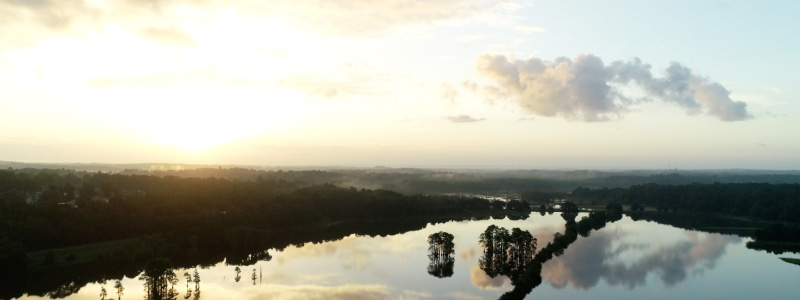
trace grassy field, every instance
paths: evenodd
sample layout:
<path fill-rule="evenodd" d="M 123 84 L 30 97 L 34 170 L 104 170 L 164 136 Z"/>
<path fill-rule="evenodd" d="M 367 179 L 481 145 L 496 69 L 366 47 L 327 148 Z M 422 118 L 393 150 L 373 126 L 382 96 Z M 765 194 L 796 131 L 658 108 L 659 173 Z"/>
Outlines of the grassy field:
<path fill-rule="evenodd" d="M 800 259 L 794 258 L 779 258 L 782 260 L 786 262 L 798 265 L 800 265 Z"/>

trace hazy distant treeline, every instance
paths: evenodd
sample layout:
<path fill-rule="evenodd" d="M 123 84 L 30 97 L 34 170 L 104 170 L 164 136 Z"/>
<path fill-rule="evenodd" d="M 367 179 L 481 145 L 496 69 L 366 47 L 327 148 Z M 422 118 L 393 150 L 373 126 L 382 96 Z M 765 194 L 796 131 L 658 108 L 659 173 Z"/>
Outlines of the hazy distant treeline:
<path fill-rule="evenodd" d="M 578 187 L 597 188 L 621 188 L 650 183 L 676 185 L 683 185 L 695 183 L 711 184 L 716 182 L 729 183 L 750 183 L 754 182 L 778 184 L 791 183 L 800 183 L 800 173 L 791 171 L 754 171 L 744 170 L 722 171 L 680 171 L 672 170 L 650 171 L 603 171 L 581 170 L 460 170 L 394 169 L 342 169 L 293 171 L 259 170 L 240 168 L 197 168 L 199 169 L 146 171 L 140 170 L 124 170 L 124 174 L 188 177 L 214 177 L 241 180 L 253 180 L 257 178 L 293 180 L 313 184 L 331 183 L 340 186 L 373 189 L 387 189 L 405 193 L 486 193 L 504 191 L 515 192 L 532 191 L 569 192 Z"/>
<path fill-rule="evenodd" d="M 698 183 L 711 184 L 716 182 L 727 183 L 768 183 L 777 184 L 800 183 L 800 171 L 740 170 L 650 170 L 628 171 L 566 170 L 510 170 L 476 169 L 353 168 L 285 169 L 269 169 L 254 167 L 225 167 L 194 165 L 154 164 L 113 165 L 97 164 L 81 164 L 55 165 L 0 162 L 0 167 L 13 167 L 15 171 L 36 174 L 41 172 L 79 175 L 100 171 L 126 175 L 150 175 L 162 177 L 171 176 L 185 178 L 220 178 L 232 180 L 255 180 L 259 178 L 266 180 L 283 180 L 310 185 L 329 183 L 339 186 L 372 189 L 386 189 L 408 194 L 423 193 L 478 193 L 507 192 L 518 193 L 526 191 L 569 192 L 578 187 L 595 188 L 621 188 L 650 183 L 676 185 Z"/>

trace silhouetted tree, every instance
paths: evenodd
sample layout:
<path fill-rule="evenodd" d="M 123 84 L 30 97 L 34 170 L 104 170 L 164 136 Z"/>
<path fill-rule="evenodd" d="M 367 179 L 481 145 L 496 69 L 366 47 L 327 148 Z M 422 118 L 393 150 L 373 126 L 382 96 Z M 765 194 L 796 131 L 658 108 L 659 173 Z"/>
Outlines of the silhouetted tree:
<path fill-rule="evenodd" d="M 490 277 L 494 277 L 498 275 L 505 275 L 516 281 L 520 276 L 536 251 L 537 241 L 529 232 L 516 228 L 512 228 L 510 235 L 507 229 L 491 225 L 479 236 L 479 241 L 483 249 L 483 255 L 479 261 L 480 268 Z"/>
<path fill-rule="evenodd" d="M 509 252 L 509 260 L 519 265 L 522 265 L 532 258 L 533 254 L 535 253 L 538 241 L 527 231 L 522 230 L 518 228 L 513 228 L 511 232 Z"/>
<path fill-rule="evenodd" d="M 148 262 L 140 279 L 141 280 L 145 281 L 145 299 L 150 300 L 156 300 L 175 299 L 177 294 L 173 288 L 168 288 L 169 285 L 177 282 L 177 277 L 172 268 L 172 262 L 166 258 L 156 258 Z"/>
<path fill-rule="evenodd" d="M 116 280 L 114 286 L 115 289 L 118 296 L 118 300 L 121 300 L 121 297 L 124 293 L 125 288 L 123 286 L 120 280 Z"/>
<path fill-rule="evenodd" d="M 568 222 L 574 222 L 574 220 L 577 216 L 579 212 L 579 208 L 578 207 L 575 203 L 569 201 L 565 201 L 561 206 L 562 213 L 561 215 L 564 220 Z"/>
<path fill-rule="evenodd" d="M 185 299 L 189 299 L 187 298 L 191 297 L 192 292 L 189 287 L 189 283 L 192 282 L 192 277 L 189 273 L 188 271 L 185 271 L 183 275 L 186 281 L 186 292 L 184 298 Z"/>
<path fill-rule="evenodd" d="M 193 275 L 193 282 L 195 283 L 194 298 L 195 299 L 199 299 L 200 295 L 200 279 L 199 272 L 195 268 Z"/>
<path fill-rule="evenodd" d="M 454 237 L 452 234 L 445 232 L 437 232 L 428 236 L 428 241 L 429 245 L 428 252 L 428 256 L 430 260 L 428 267 L 428 273 L 438 278 L 449 277 L 453 275 L 454 257 Z"/>
<path fill-rule="evenodd" d="M 59 286 L 52 291 L 47 294 L 51 299 L 55 299 L 66 298 L 66 297 L 76 293 L 82 288 L 82 285 L 77 284 L 73 281 L 70 281 Z"/>

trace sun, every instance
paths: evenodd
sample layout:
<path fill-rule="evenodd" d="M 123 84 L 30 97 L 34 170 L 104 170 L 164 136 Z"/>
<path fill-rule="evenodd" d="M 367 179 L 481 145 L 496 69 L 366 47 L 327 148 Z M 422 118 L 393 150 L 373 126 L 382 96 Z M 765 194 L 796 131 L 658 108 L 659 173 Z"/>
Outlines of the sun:
<path fill-rule="evenodd" d="M 127 109 L 118 118 L 134 131 L 139 140 L 152 145 L 174 149 L 197 154 L 253 138 L 266 136 L 286 131 L 298 122 L 302 122 L 305 105 L 304 100 L 286 92 L 260 89 L 249 90 L 240 88 L 234 89 L 204 89 L 190 88 L 170 91 L 161 90 L 156 94 L 150 94 L 151 98 L 145 102 Z M 141 99 L 147 99 L 143 94 Z"/>
<path fill-rule="evenodd" d="M 237 140 L 244 137 L 236 133 L 235 128 L 228 128 L 229 132 L 225 133 L 221 132 L 216 132 L 207 127 L 202 124 L 196 124 L 189 128 L 183 127 L 165 128 L 160 132 L 152 132 L 151 137 L 153 143 L 171 148 L 175 148 L 181 150 L 192 153 L 202 153 L 212 148 L 226 144 Z"/>
<path fill-rule="evenodd" d="M 59 66 L 58 70 L 69 70 L 51 76 L 54 84 L 70 86 L 71 94 L 80 107 L 104 121 L 102 125 L 144 145 L 187 153 L 206 153 L 211 150 L 252 138 L 286 130 L 287 126 L 301 123 L 308 119 L 308 103 L 307 95 L 290 90 L 280 84 L 280 79 L 295 73 L 307 72 L 316 66 L 301 49 L 318 50 L 304 35 L 277 21 L 240 19 L 234 16 L 221 15 L 209 23 L 187 24 L 184 29 L 195 38 L 195 43 L 190 46 L 155 44 L 137 35 L 116 27 L 88 39 L 92 46 L 56 44 L 41 51 L 67 50 L 70 55 L 78 58 L 70 60 L 54 60 L 51 65 Z M 249 28 L 272 38 L 267 40 L 253 39 L 248 36 L 229 34 L 241 28 Z M 132 49 L 138 49 L 132 59 L 119 59 L 119 53 L 128 53 Z M 38 57 L 63 57 L 59 55 L 38 55 L 29 57 L 34 60 Z"/>
<path fill-rule="evenodd" d="M 181 150 L 192 153 L 204 152 L 210 149 L 251 137 L 268 131 L 270 127 L 276 126 L 277 120 L 271 118 L 255 116 L 251 110 L 257 111 L 257 109 L 247 109 L 248 106 L 238 106 L 239 109 L 233 109 L 236 105 L 224 107 L 220 106 L 194 103 L 181 103 L 179 108 L 171 108 L 154 120 L 140 126 L 140 131 L 144 139 L 149 142 L 158 145 Z"/>

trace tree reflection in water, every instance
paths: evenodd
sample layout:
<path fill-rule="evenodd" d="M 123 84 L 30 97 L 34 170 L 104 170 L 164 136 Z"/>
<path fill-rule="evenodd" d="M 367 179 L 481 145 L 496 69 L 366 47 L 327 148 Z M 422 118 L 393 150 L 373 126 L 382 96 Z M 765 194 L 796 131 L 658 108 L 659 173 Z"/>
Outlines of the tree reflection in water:
<path fill-rule="evenodd" d="M 186 280 L 186 293 L 184 297 L 184 299 L 188 299 L 192 294 L 192 290 L 190 290 L 189 285 L 189 284 L 192 280 L 192 278 L 188 271 L 183 273 L 183 275 Z"/>
<path fill-rule="evenodd" d="M 438 232 L 428 236 L 428 240 L 429 246 L 428 251 L 428 255 L 430 262 L 427 270 L 430 275 L 440 278 L 449 277 L 453 275 L 454 259 L 454 245 L 453 241 L 454 237 L 452 234 L 445 232 Z"/>
<path fill-rule="evenodd" d="M 179 282 L 179 277 L 175 274 L 172 263 L 169 259 L 161 257 L 151 260 L 148 262 L 140 278 L 144 282 L 145 300 L 172 300 L 177 299 L 178 293 L 174 286 Z M 193 296 L 195 300 L 200 298 L 200 277 L 196 268 L 192 276 L 187 272 L 183 273 L 187 283 L 187 291 L 184 298 L 185 300 Z M 193 291 L 189 289 L 189 282 L 194 282 L 195 286 Z M 121 297 L 123 289 L 119 283 L 118 294 Z"/>
<path fill-rule="evenodd" d="M 210 234 L 171 234 L 165 239 L 142 238 L 129 245 L 133 248 L 148 250 L 135 254 L 125 251 L 97 261 L 74 267 L 47 266 L 47 268 L 29 270 L 22 266 L 17 266 L 14 262 L 24 261 L 25 253 L 20 246 L 15 248 L 0 240 L 0 249 L 4 248 L 12 254 L 17 253 L 22 257 L 0 265 L 0 299 L 20 298 L 27 294 L 28 296 L 49 297 L 54 299 L 70 297 L 89 284 L 110 278 L 137 277 L 149 259 L 162 256 L 170 258 L 175 269 L 188 269 L 200 265 L 209 265 L 221 262 L 241 266 L 244 273 L 244 267 L 262 261 L 271 261 L 271 256 L 266 249 L 281 251 L 289 246 L 336 241 L 354 234 L 374 237 L 398 234 L 423 229 L 431 223 L 435 224 L 450 221 L 464 221 L 474 219 L 475 216 L 426 216 L 415 218 L 381 221 L 372 220 L 349 222 L 322 227 L 313 226 L 292 228 L 273 231 L 252 232 L 247 235 L 239 235 L 239 242 L 248 241 L 237 247 L 229 248 L 227 244 L 219 244 L 221 240 Z M 186 255 L 186 245 L 200 243 L 202 251 L 195 256 Z M 232 239 L 228 242 L 234 242 L 238 240 Z M 484 218 L 489 219 L 488 213 Z M 192 240 L 199 238 L 199 242 Z"/>
<path fill-rule="evenodd" d="M 117 291 L 118 300 L 121 300 L 121 297 L 124 293 L 125 288 L 123 286 L 120 280 L 116 280 L 114 286 L 114 287 Z"/>
<path fill-rule="evenodd" d="M 479 241 L 483 250 L 483 255 L 479 261 L 481 269 L 489 276 L 493 278 L 499 275 L 503 275 L 509 277 L 514 284 L 521 276 L 536 250 L 537 244 L 537 239 L 532 236 L 530 232 L 522 230 L 518 228 L 513 228 L 510 234 L 506 228 L 491 225 L 479 236 Z"/>
<path fill-rule="evenodd" d="M 176 299 L 177 295 L 174 285 L 178 281 L 177 276 L 174 272 L 171 261 L 166 258 L 157 258 L 148 262 L 140 279 L 140 280 L 144 281 L 145 297 L 146 300 L 168 300 Z"/>
<path fill-rule="evenodd" d="M 195 300 L 200 298 L 200 277 L 198 272 L 197 269 L 195 269 L 193 275 L 193 281 L 195 284 L 194 294 L 194 298 Z"/>
<path fill-rule="evenodd" d="M 557 266 L 554 264 L 558 262 L 563 269 L 571 272 L 567 274 L 573 277 L 560 277 L 566 279 L 563 281 L 556 281 L 568 284 L 574 284 L 576 288 L 591 287 L 599 280 L 615 280 L 610 282 L 609 285 L 620 285 L 624 286 L 633 285 L 638 285 L 638 281 L 631 279 L 625 279 L 636 277 L 627 275 L 645 273 L 641 271 L 649 271 L 658 275 L 665 274 L 670 274 L 666 278 L 665 282 L 679 282 L 683 275 L 675 272 L 664 272 L 668 270 L 661 267 L 644 267 L 647 266 L 657 266 L 661 265 L 668 266 L 676 266 L 672 262 L 664 260 L 659 260 L 646 256 L 641 262 L 637 261 L 633 263 L 627 262 L 623 264 L 610 263 L 600 264 L 598 270 L 603 271 L 607 270 L 616 271 L 613 273 L 601 273 L 601 277 L 586 270 L 586 261 L 583 257 L 579 257 L 572 253 L 577 252 L 573 249 L 580 249 L 584 246 L 588 247 L 587 242 L 601 242 L 606 240 L 599 240 L 604 236 L 604 232 L 592 232 L 605 225 L 605 223 L 620 219 L 622 215 L 600 212 L 592 212 L 586 217 L 588 221 L 581 220 L 572 224 L 568 222 L 566 228 L 562 227 L 559 233 L 554 240 L 557 241 L 569 242 L 570 238 L 566 238 L 574 235 L 573 230 L 577 233 L 577 241 L 570 246 L 573 251 L 566 251 L 566 248 L 562 245 L 550 247 L 550 255 L 557 256 L 563 253 L 568 254 L 558 259 L 549 259 L 549 265 Z M 510 274 L 508 278 L 514 278 L 515 285 L 519 280 L 516 279 L 520 271 L 530 267 L 530 263 L 525 267 L 525 259 L 514 259 L 511 254 L 514 253 L 513 248 L 510 244 L 505 244 L 501 241 L 491 243 L 493 249 L 497 243 L 500 248 L 506 248 L 505 252 L 496 253 L 496 251 L 470 245 L 469 250 L 472 252 L 468 255 L 460 256 L 462 260 L 468 260 L 472 261 L 477 265 L 471 270 L 479 274 L 484 278 L 489 278 L 483 274 L 491 274 L 498 282 L 502 281 L 508 283 L 512 279 L 506 279 L 502 276 L 496 276 Z M 455 279 L 453 265 L 446 262 L 454 262 L 454 255 L 438 256 L 438 250 L 432 252 L 430 263 L 427 269 L 431 275 L 438 278 L 447 277 L 452 278 L 448 282 Z M 249 250 L 243 250 L 232 254 L 229 252 L 224 252 L 224 256 L 221 254 L 209 258 L 207 263 L 216 262 L 211 258 L 215 259 L 221 257 L 237 257 L 242 258 L 234 262 L 238 262 L 253 261 L 249 258 L 269 257 L 267 251 L 251 249 Z M 176 269 L 188 270 L 191 275 L 193 269 L 186 269 L 193 267 L 192 265 L 198 263 L 196 259 L 188 260 L 190 259 L 182 260 L 178 257 L 173 259 Z M 68 295 L 73 293 L 77 289 L 76 284 L 67 284 L 62 286 L 59 290 L 60 294 Z M 552 272 L 549 273 L 549 267 L 545 266 L 539 273 L 544 282 L 552 282 Z M 509 229 L 504 232 L 497 235 L 500 236 L 508 235 L 509 237 L 514 235 L 512 227 L 519 226 L 509 222 L 508 225 L 502 225 Z M 84 283 L 85 276 L 74 276 L 73 280 L 81 287 Z M 707 262 L 713 263 L 713 260 L 705 260 L 699 259 L 693 261 L 697 266 L 701 266 Z M 543 236 L 539 236 L 539 243 L 538 248 L 546 247 L 548 243 L 544 241 Z M 123 271 L 117 272 L 113 276 L 107 275 L 107 278 L 122 278 Z M 596 248 L 607 244 L 599 244 L 590 246 L 597 246 L 591 249 L 608 249 L 617 250 L 615 243 L 613 248 Z M 126 271 L 126 274 L 131 278 L 140 272 Z M 246 266 L 241 266 L 241 279 L 245 276 L 244 271 L 248 270 Z M 97 297 L 96 291 L 100 291 L 99 286 L 92 289 L 93 298 Z M 113 297 L 115 291 L 107 286 L 109 296 Z M 233 268 L 226 267 L 225 274 L 229 276 Z M 479 225 L 479 228 L 485 228 L 491 223 L 484 223 Z M 470 227 L 472 234 L 481 234 L 480 230 L 476 231 Z M 186 299 L 190 299 L 195 293 L 187 293 Z M 50 284 L 42 284 L 41 287 L 50 287 Z M 186 290 L 193 289 L 192 285 L 188 285 Z M 242 286 L 240 283 L 238 287 L 244 289 L 247 285 Z M 676 256 L 662 256 L 665 258 L 676 257 Z M 516 257 L 526 257 L 526 255 L 522 254 Z M 690 272 L 686 274 L 691 275 L 691 269 L 685 269 Z M 683 272 L 684 269 L 676 269 L 674 270 Z M 673 273 L 677 274 L 682 276 L 671 276 Z M 554 219 L 562 217 L 551 218 L 549 220 L 550 222 Z M 500 263 L 504 261 L 511 263 L 506 264 Z M 454 227 L 439 227 L 442 228 L 456 228 Z M 566 222 L 559 222 L 563 226 Z M 594 236 L 594 239 L 589 238 L 590 235 Z M 431 233 L 429 230 L 424 236 Z M 712 253 L 720 255 L 717 251 Z M 615 275 L 613 278 L 607 274 Z M 374 225 L 369 228 L 379 227 Z M 477 263 L 480 257 L 480 264 Z M 473 235 L 473 239 L 478 236 Z M 423 248 L 423 253 L 427 252 Z M 544 254 L 541 259 L 545 259 Z M 252 270 L 254 266 L 249 266 Z M 140 287 L 135 289 L 140 291 Z M 582 218 L 578 215 L 577 219 Z M 267 276 L 269 279 L 274 277 Z M 461 241 L 462 235 L 459 235 Z M 682 258 L 681 255 L 676 258 Z M 587 243 L 581 244 L 582 241 Z M 269 266 L 264 267 L 269 269 Z M 144 281 L 139 281 L 140 284 Z M 455 231 L 448 231 L 455 233 Z M 269 282 L 273 280 L 266 280 Z M 558 287 L 556 283 L 554 286 Z M 499 223 L 494 224 L 501 225 Z M 478 270 L 479 266 L 481 270 Z M 587 239 L 587 241 L 582 240 Z"/>
<path fill-rule="evenodd" d="M 523 266 L 518 273 L 513 275 L 519 277 L 511 279 L 514 286 L 512 290 L 502 295 L 499 299 L 524 299 L 533 289 L 541 284 L 542 280 L 542 265 L 554 257 L 562 255 L 569 246 L 577 240 L 579 234 L 584 237 L 588 237 L 592 229 L 597 230 L 601 229 L 609 222 L 619 220 L 619 216 L 614 213 L 609 214 L 602 212 L 590 213 L 588 217 L 584 217 L 578 222 L 574 222 L 573 209 L 569 206 L 570 213 L 562 213 L 562 217 L 566 220 L 564 233 L 555 232 L 553 241 L 545 246 L 528 262 L 527 266 Z M 484 234 L 481 234 L 482 240 L 484 239 Z M 491 225 L 487 230 L 491 229 Z"/>

